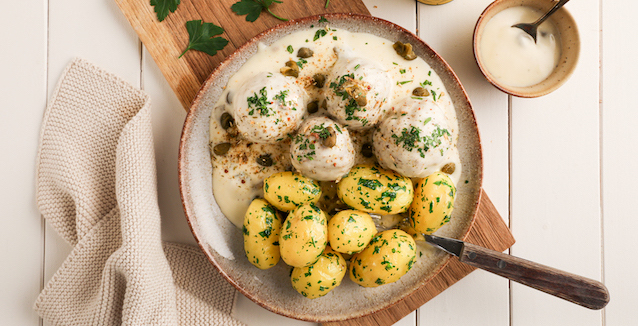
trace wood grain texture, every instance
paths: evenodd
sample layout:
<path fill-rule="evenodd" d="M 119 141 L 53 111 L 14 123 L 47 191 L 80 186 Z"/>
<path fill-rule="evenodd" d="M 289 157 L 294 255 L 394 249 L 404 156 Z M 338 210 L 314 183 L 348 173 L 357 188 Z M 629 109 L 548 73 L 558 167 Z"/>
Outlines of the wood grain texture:
<path fill-rule="evenodd" d="M 264 12 L 254 23 L 245 22 L 245 16 L 238 16 L 229 9 L 236 0 L 183 0 L 176 12 L 172 13 L 162 23 L 158 22 L 152 7 L 146 1 L 116 0 L 116 2 L 137 33 L 176 94 L 184 108 L 188 109 L 192 100 L 202 84 L 214 68 L 228 55 L 255 35 L 281 22 Z M 390 325 L 398 321 L 471 272 L 472 268 L 452 259 L 449 264 L 437 275 L 416 292 L 392 307 L 369 316 L 336 323 L 328 323 L 323 325 Z M 466 240 L 488 248 L 501 251 L 510 247 L 514 242 L 512 235 L 486 194 L 483 191 L 477 218 Z M 225 28 L 224 36 L 231 42 L 214 57 L 197 51 L 190 51 L 179 60 L 178 57 L 188 43 L 188 35 L 185 28 L 186 21 L 200 19 L 206 22 L 212 22 Z M 327 10 L 323 8 L 324 2 L 313 0 L 299 0 L 292 2 L 287 2 L 285 6 L 273 5 L 272 10 L 277 14 L 289 19 L 330 12 L 346 12 L 370 14 L 361 0 L 333 1 Z"/>
<path fill-rule="evenodd" d="M 459 258 L 460 262 L 482 269 L 555 296 L 588 308 L 598 310 L 606 306 L 609 301 L 609 293 L 606 287 L 600 282 L 520 258 L 479 246 L 466 242 Z"/>
<path fill-rule="evenodd" d="M 391 325 L 421 306 L 474 270 L 475 268 L 462 263 L 457 259 L 450 259 L 448 265 L 432 279 L 415 292 L 400 302 L 389 308 L 368 316 L 340 322 L 324 323 L 323 326 L 380 326 Z M 483 247 L 499 251 L 505 250 L 515 243 L 514 239 L 498 212 L 485 192 L 482 192 L 477 216 L 471 229 L 464 241 L 476 244 Z"/>
<path fill-rule="evenodd" d="M 256 35 L 282 22 L 264 11 L 255 22 L 247 22 L 244 16 L 240 16 L 231 11 L 231 6 L 238 0 L 182 0 L 176 11 L 172 13 L 162 22 L 158 21 L 149 1 L 129 0 L 115 0 L 122 11 L 159 67 L 186 110 L 190 107 L 192 101 L 203 82 L 217 65 L 237 48 Z M 347 12 L 369 14 L 368 10 L 360 0 L 332 1 L 326 10 L 324 1 L 310 0 L 297 0 L 271 6 L 271 10 L 277 15 L 290 19 L 299 18 L 322 13 Z M 180 60 L 178 57 L 188 45 L 189 36 L 184 24 L 191 20 L 200 20 L 218 25 L 224 28 L 225 32 L 222 36 L 229 40 L 229 44 L 213 57 L 198 51 L 188 51 Z"/>

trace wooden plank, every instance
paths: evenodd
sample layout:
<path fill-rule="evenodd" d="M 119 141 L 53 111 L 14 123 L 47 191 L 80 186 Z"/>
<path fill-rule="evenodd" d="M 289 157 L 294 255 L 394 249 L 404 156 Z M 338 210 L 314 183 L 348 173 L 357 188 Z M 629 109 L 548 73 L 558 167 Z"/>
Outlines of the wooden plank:
<path fill-rule="evenodd" d="M 416 9 L 417 3 L 413 0 L 395 0 L 391 1 L 383 0 L 362 0 L 370 12 L 370 15 L 384 19 L 401 26 L 401 27 L 405 28 L 413 33 L 417 34 L 417 20 Z"/>
<path fill-rule="evenodd" d="M 43 226 L 40 214 L 35 206 L 34 167 L 39 136 L 39 129 L 46 102 L 47 0 L 28 0 L 12 3 L 4 9 L 0 27 L 4 32 L 0 34 L 0 42 L 5 45 L 0 53 L 0 83 L 2 90 L 0 97 L 0 106 L 4 109 L 0 121 L 0 150 L 4 153 L 0 166 L 0 205 L 3 214 L 0 224 L 0 260 L 2 264 L 0 282 L 0 325 L 39 325 L 39 317 L 31 308 L 40 291 L 43 265 Z"/>
<path fill-rule="evenodd" d="M 189 108 L 192 100 L 203 82 L 214 68 L 228 55 L 255 35 L 282 22 L 266 13 L 262 13 L 260 17 L 253 23 L 245 21 L 245 16 L 240 16 L 231 11 L 230 6 L 238 0 L 183 0 L 176 11 L 172 13 L 162 22 L 158 21 L 148 1 L 126 0 L 115 0 L 152 56 L 184 107 Z M 189 39 L 185 26 L 186 21 L 198 19 L 221 26 L 226 30 L 223 36 L 229 40 L 229 44 L 214 57 L 197 51 L 190 51 L 179 60 L 178 57 L 186 47 Z M 368 10 L 360 0 L 332 1 L 328 9 L 324 8 L 325 2 L 313 0 L 299 0 L 273 5 L 271 11 L 290 19 L 328 12 L 348 12 L 368 14 Z"/>
<path fill-rule="evenodd" d="M 442 55 L 456 72 L 467 91 L 473 106 L 479 128 L 483 150 L 484 170 L 483 186 L 500 213 L 505 214 L 505 222 L 508 223 L 509 201 L 509 135 L 508 97 L 486 81 L 475 63 L 472 47 L 473 30 L 479 15 L 492 0 L 477 0 L 473 1 L 455 1 L 439 6 L 419 5 L 419 36 Z M 471 325 L 509 326 L 509 280 L 480 271 L 469 275 L 469 280 L 464 279 L 420 308 L 420 316 L 425 316 L 420 324 Z M 465 313 L 453 313 L 460 310 Z"/>
<path fill-rule="evenodd" d="M 635 231 L 638 227 L 638 220 L 635 215 L 636 185 L 638 181 L 638 171 L 634 162 L 638 162 L 638 134 L 635 130 L 635 121 L 638 121 L 638 112 L 632 95 L 635 94 L 635 82 L 632 77 L 638 75 L 638 66 L 634 59 L 638 50 L 638 37 L 630 32 L 635 24 L 635 16 L 625 14 L 638 12 L 638 1 L 601 1 L 602 7 L 602 77 L 602 182 L 604 245 L 604 280 L 611 294 L 611 301 L 605 310 L 604 325 L 631 325 L 636 323 L 633 313 L 638 303 L 638 284 L 635 280 L 635 272 L 638 268 L 638 260 L 631 254 L 635 241 Z"/>
<path fill-rule="evenodd" d="M 601 246 L 599 140 L 599 0 L 594 0 L 570 1 L 566 7 L 575 18 L 580 33 L 581 49 L 578 65 L 573 75 L 561 88 L 546 96 L 534 99 L 513 98 L 512 103 L 512 185 L 511 228 L 518 242 L 511 250 L 511 254 L 597 280 L 601 280 Z M 593 326 L 602 324 L 602 311 L 592 311 L 512 282 L 512 325 L 572 325 Z"/>
<path fill-rule="evenodd" d="M 135 86 L 140 87 L 140 42 L 135 32 L 130 29 L 124 17 L 117 14 L 118 9 L 115 3 L 106 1 L 60 0 L 49 0 L 49 53 L 47 78 L 49 87 L 48 92 L 50 97 L 65 67 L 76 57 L 82 57 L 115 74 Z M 72 249 L 48 224 L 46 230 L 45 282 L 48 282 L 64 261 Z M 42 118 L 38 117 L 38 127 Z M 69 15 L 72 11 L 79 14 Z"/>

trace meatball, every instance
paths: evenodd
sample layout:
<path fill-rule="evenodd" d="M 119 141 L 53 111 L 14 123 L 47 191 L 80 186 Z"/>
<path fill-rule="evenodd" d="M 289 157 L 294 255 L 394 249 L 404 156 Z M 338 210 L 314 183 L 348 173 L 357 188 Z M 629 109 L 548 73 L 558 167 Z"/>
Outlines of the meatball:
<path fill-rule="evenodd" d="M 240 134 L 250 141 L 262 143 L 275 143 L 285 138 L 288 133 L 292 133 L 300 124 L 306 111 L 306 100 L 307 96 L 304 90 L 295 83 L 295 79 L 278 74 L 266 73 L 261 73 L 243 84 L 233 97 L 233 116 Z"/>
<path fill-rule="evenodd" d="M 325 95 L 328 112 L 339 122 L 351 129 L 365 129 L 373 127 L 379 120 L 385 111 L 389 109 L 392 89 L 392 79 L 388 72 L 377 63 L 357 58 L 351 58 L 344 54 L 339 56 L 339 58 L 327 80 L 327 89 Z"/>
<path fill-rule="evenodd" d="M 408 99 L 395 109 L 395 113 L 383 120 L 373 135 L 373 150 L 380 164 L 385 168 L 394 170 L 404 176 L 423 178 L 440 169 L 449 159 L 447 154 L 453 146 L 451 134 L 443 111 L 437 104 L 430 100 L 424 100 Z"/>
<path fill-rule="evenodd" d="M 302 124 L 292 142 L 290 151 L 293 166 L 304 175 L 316 180 L 323 181 L 332 181 L 340 179 L 343 175 L 347 174 L 354 164 L 355 160 L 355 151 L 347 129 L 328 118 L 324 117 L 315 117 L 309 119 Z"/>

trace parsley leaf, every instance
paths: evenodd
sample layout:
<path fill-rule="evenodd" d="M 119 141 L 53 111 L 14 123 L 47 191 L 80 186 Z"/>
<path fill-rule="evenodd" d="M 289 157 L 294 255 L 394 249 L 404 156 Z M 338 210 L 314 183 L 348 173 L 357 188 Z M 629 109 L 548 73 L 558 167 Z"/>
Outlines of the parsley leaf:
<path fill-rule="evenodd" d="M 260 15 L 262 10 L 264 9 L 273 16 L 278 19 L 283 21 L 287 21 L 289 20 L 278 16 L 271 11 L 269 7 L 274 3 L 282 3 L 282 1 L 274 0 L 240 0 L 231 6 L 232 11 L 239 15 L 246 15 L 246 21 L 254 22 Z"/>
<path fill-rule="evenodd" d="M 161 22 L 165 19 L 170 12 L 175 12 L 177 8 L 180 3 L 180 0 L 150 0 L 150 5 L 154 7 L 154 11 L 156 12 L 158 20 Z"/>
<path fill-rule="evenodd" d="M 189 50 L 191 49 L 203 52 L 213 56 L 219 51 L 223 49 L 228 43 L 228 41 L 222 37 L 213 37 L 223 33 L 224 29 L 212 23 L 204 23 L 200 20 L 186 21 L 186 27 L 189 34 L 189 43 L 186 49 L 179 57 L 180 58 Z"/>

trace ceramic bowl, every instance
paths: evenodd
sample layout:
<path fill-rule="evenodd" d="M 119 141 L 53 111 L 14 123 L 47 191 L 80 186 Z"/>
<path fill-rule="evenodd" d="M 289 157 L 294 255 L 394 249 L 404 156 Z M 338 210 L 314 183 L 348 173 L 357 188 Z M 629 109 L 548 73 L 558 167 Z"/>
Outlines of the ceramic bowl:
<path fill-rule="evenodd" d="M 260 270 L 249 263 L 244 254 L 242 232 L 225 218 L 215 200 L 212 190 L 212 169 L 208 144 L 209 140 L 209 121 L 212 110 L 229 78 L 256 52 L 260 42 L 268 45 L 280 38 L 298 30 L 309 29 L 321 17 L 313 16 L 283 23 L 258 35 L 239 48 L 219 65 L 205 82 L 194 100 L 184 124 L 179 153 L 179 174 L 180 190 L 187 220 L 196 239 L 204 253 L 225 279 L 247 297 L 263 307 L 278 314 L 302 320 L 318 322 L 339 321 L 367 315 L 391 306 L 418 289 L 443 268 L 449 257 L 423 243 L 419 243 L 419 249 L 423 254 L 410 271 L 397 282 L 374 288 L 363 288 L 353 282 L 346 276 L 341 285 L 323 297 L 311 300 L 300 295 L 292 288 L 289 275 L 291 268 L 282 261 L 268 270 Z M 425 60 L 442 79 L 455 106 L 460 129 L 458 146 L 463 170 L 451 222 L 440 229 L 437 234 L 462 239 L 467 235 L 476 215 L 482 180 L 482 156 L 479 136 L 473 111 L 467 95 L 455 74 L 444 60 L 426 44 L 410 32 L 387 21 L 369 16 L 348 14 L 328 14 L 324 17 L 329 20 L 331 28 L 344 29 L 353 32 L 366 32 L 394 41 L 408 42 L 414 45 L 414 52 Z"/>
<path fill-rule="evenodd" d="M 557 89 L 564 84 L 575 70 L 578 60 L 580 49 L 580 44 L 579 35 L 576 23 L 574 19 L 564 7 L 560 9 L 547 20 L 555 25 L 559 33 L 561 56 L 558 64 L 550 75 L 543 81 L 535 85 L 524 87 L 517 87 L 504 84 L 495 79 L 484 66 L 480 55 L 481 47 L 481 40 L 484 28 L 493 16 L 502 11 L 511 7 L 524 6 L 536 9 L 542 12 L 547 12 L 556 2 L 552 0 L 496 0 L 485 9 L 479 18 L 475 27 L 473 38 L 473 42 L 474 56 L 481 71 L 488 81 L 496 87 L 506 93 L 519 97 L 530 98 L 542 96 L 550 93 Z"/>

